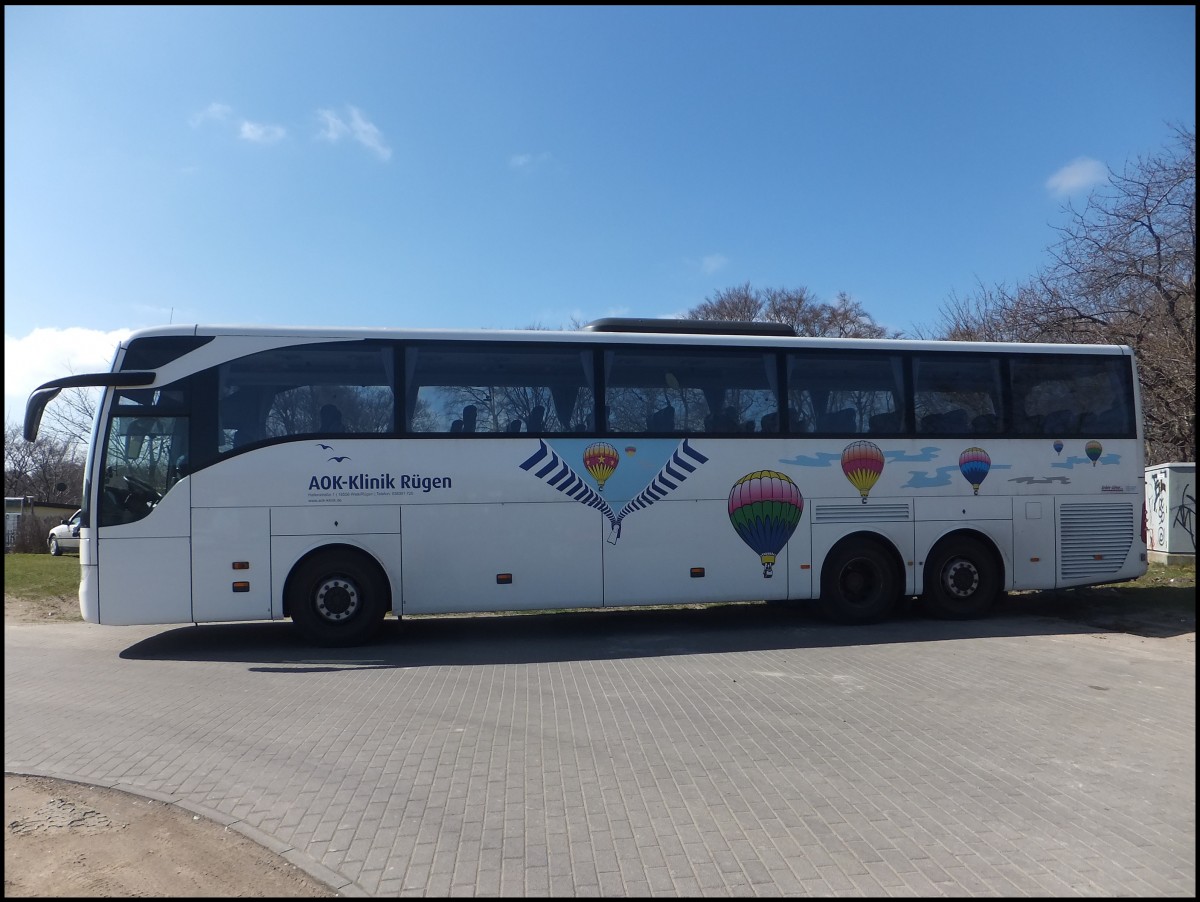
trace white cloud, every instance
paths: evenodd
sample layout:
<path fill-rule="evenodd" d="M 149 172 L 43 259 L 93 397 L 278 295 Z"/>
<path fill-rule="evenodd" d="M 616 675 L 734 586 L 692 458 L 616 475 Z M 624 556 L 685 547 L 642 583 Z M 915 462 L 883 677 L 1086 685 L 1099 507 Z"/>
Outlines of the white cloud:
<path fill-rule="evenodd" d="M 208 121 L 227 121 L 232 113 L 232 109 L 227 105 L 218 102 L 214 102 L 200 112 L 192 115 L 189 119 L 189 124 L 194 128 L 199 126 Z"/>
<path fill-rule="evenodd" d="M 5 334 L 4 374 L 5 390 L 5 423 L 22 423 L 27 399 L 37 386 L 50 380 L 75 374 L 109 371 L 116 346 L 132 332 L 129 328 L 109 332 L 74 327 L 64 329 L 44 328 L 36 329 L 21 338 Z"/>
<path fill-rule="evenodd" d="M 372 123 L 365 118 L 357 108 L 350 106 L 351 120 L 350 125 L 354 138 L 361 144 L 374 152 L 383 160 L 389 159 L 392 152 L 385 142 L 379 129 Z"/>
<path fill-rule="evenodd" d="M 239 133 L 241 138 L 253 143 L 270 144 L 277 142 L 285 137 L 286 131 L 280 126 L 256 123 L 245 120 L 241 123 Z"/>
<path fill-rule="evenodd" d="M 389 160 L 393 152 L 386 142 L 380 129 L 366 118 L 358 107 L 348 106 L 349 123 L 333 110 L 321 109 L 317 110 L 317 116 L 320 121 L 320 129 L 317 138 L 335 144 L 344 136 L 349 135 L 360 144 L 373 152 L 382 160 Z"/>
<path fill-rule="evenodd" d="M 242 139 L 253 143 L 270 144 L 278 142 L 286 136 L 286 130 L 281 126 L 242 120 L 238 128 L 239 135 Z M 207 122 L 228 123 L 232 121 L 233 109 L 225 104 L 214 102 L 200 112 L 192 115 L 188 120 L 193 129 Z"/>
<path fill-rule="evenodd" d="M 708 255 L 701 258 L 700 266 L 702 274 L 710 275 L 725 267 L 729 261 L 727 257 L 718 253 Z"/>
<path fill-rule="evenodd" d="M 1045 186 L 1054 197 L 1062 197 L 1087 190 L 1107 180 L 1108 176 L 1107 167 L 1101 162 L 1085 157 L 1078 157 L 1056 172 L 1046 181 Z"/>
<path fill-rule="evenodd" d="M 349 128 L 333 110 L 321 109 L 316 112 L 322 128 L 318 134 L 319 139 L 335 143 L 343 136 L 349 133 Z"/>
<path fill-rule="evenodd" d="M 530 153 L 515 154 L 509 157 L 509 164 L 510 168 L 521 171 L 530 171 L 550 164 L 554 159 L 552 154 L 548 152 L 541 152 L 536 154 Z"/>

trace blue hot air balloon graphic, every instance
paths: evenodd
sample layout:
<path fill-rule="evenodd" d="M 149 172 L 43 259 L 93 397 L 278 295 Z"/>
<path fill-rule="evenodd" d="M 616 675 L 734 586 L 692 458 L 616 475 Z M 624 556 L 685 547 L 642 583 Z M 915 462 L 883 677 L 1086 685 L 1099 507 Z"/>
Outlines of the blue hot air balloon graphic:
<path fill-rule="evenodd" d="M 786 474 L 770 470 L 761 470 L 745 475 L 732 487 L 728 502 L 728 513 L 733 527 L 747 545 L 760 556 L 764 578 L 772 577 L 776 557 L 795 530 L 803 512 L 803 499 L 797 486 Z"/>
<path fill-rule="evenodd" d="M 980 486 L 989 472 L 991 463 L 990 457 L 985 450 L 977 447 L 965 449 L 960 456 L 960 472 L 972 486 L 975 495 L 978 495 Z"/>
<path fill-rule="evenodd" d="M 1061 455 L 1064 445 L 1061 439 L 1056 439 L 1053 443 L 1053 447 L 1056 452 L 1056 454 Z"/>

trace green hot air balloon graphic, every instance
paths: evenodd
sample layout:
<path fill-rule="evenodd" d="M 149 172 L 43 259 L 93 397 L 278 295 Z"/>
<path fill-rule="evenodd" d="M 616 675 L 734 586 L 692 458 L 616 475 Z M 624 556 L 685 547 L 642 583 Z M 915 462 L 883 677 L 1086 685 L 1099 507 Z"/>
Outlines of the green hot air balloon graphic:
<path fill-rule="evenodd" d="M 745 543 L 760 556 L 764 578 L 771 578 L 776 558 L 795 530 L 803 511 L 803 498 L 796 484 L 785 474 L 771 470 L 762 470 L 747 474 L 737 481 L 731 489 L 728 502 L 728 514 L 734 528 Z"/>
<path fill-rule="evenodd" d="M 1086 443 L 1085 448 L 1085 453 L 1095 466 L 1103 451 L 1103 447 L 1099 441 L 1091 440 Z"/>

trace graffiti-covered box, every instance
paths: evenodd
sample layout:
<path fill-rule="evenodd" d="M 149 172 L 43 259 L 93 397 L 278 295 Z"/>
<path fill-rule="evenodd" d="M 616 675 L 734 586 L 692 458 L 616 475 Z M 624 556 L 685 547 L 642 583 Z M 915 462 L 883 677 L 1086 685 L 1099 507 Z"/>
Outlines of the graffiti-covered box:
<path fill-rule="evenodd" d="M 1195 561 L 1195 540 L 1196 494 L 1195 463 L 1176 462 L 1147 467 L 1146 474 L 1147 543 L 1151 561 L 1163 563 L 1170 562 Z"/>

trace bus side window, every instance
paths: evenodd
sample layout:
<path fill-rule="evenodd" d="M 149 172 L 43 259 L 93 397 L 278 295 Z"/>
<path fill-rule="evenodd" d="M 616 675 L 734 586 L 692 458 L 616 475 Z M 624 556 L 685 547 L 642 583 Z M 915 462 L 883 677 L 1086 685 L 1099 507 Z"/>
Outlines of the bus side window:
<path fill-rule="evenodd" d="M 675 416 L 675 410 L 673 406 L 669 404 L 651 414 L 646 428 L 651 432 L 670 432 L 674 430 Z"/>
<path fill-rule="evenodd" d="M 526 421 L 526 431 L 529 433 L 539 433 L 543 431 L 544 426 L 545 406 L 538 405 L 533 407 Z"/>
<path fill-rule="evenodd" d="M 999 433 L 999 420 L 997 416 L 993 414 L 981 414 L 973 419 L 971 426 L 973 433 L 980 435 L 989 435 Z"/>
<path fill-rule="evenodd" d="M 1067 436 L 1072 436 L 1077 433 L 1076 416 L 1068 409 L 1058 409 L 1046 415 L 1042 428 L 1042 432 L 1047 435 L 1052 435 L 1060 437 Z"/>
<path fill-rule="evenodd" d="M 871 434 L 893 434 L 900 431 L 901 418 L 900 413 L 896 411 L 872 415 L 869 422 Z"/>
<path fill-rule="evenodd" d="M 834 412 L 823 414 L 818 419 L 818 430 L 822 432 L 839 433 L 857 433 L 856 418 L 856 412 L 854 408 L 845 408 Z"/>

